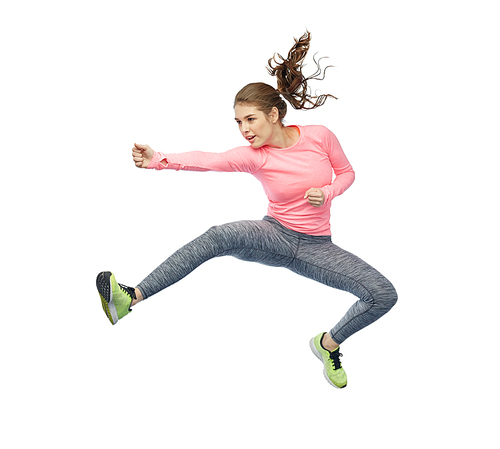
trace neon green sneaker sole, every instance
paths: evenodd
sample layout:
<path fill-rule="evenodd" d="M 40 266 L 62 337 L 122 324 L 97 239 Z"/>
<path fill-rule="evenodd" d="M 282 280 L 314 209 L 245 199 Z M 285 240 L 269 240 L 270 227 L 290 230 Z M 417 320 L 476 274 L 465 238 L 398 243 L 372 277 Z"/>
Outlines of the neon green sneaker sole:
<path fill-rule="evenodd" d="M 107 271 L 99 273 L 96 280 L 96 284 L 101 301 L 102 307 L 109 321 L 114 325 L 122 318 L 132 311 L 130 307 L 133 299 L 135 299 L 135 293 L 133 288 L 125 286 L 116 282 L 115 276 L 111 272 Z"/>
<path fill-rule="evenodd" d="M 321 342 L 325 333 L 323 332 L 310 340 L 310 348 L 317 358 L 323 362 L 324 366 L 323 374 L 326 380 L 333 386 L 337 388 L 344 388 L 347 384 L 347 377 L 338 357 L 343 356 L 340 353 L 340 347 L 331 353 L 322 346 Z"/>

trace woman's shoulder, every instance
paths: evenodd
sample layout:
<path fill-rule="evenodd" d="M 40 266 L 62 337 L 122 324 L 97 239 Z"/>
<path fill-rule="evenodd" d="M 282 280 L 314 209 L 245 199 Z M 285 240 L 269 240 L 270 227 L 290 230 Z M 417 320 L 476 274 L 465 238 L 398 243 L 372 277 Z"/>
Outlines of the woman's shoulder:
<path fill-rule="evenodd" d="M 297 126 L 304 137 L 311 139 L 315 141 L 322 142 L 329 140 L 334 136 L 333 132 L 329 130 L 326 126 L 320 125 L 303 125 L 305 126 L 299 125 L 301 126 Z"/>
<path fill-rule="evenodd" d="M 296 125 L 300 130 L 304 130 L 305 133 L 312 135 L 318 135 L 333 134 L 326 126 L 322 125 Z"/>
<path fill-rule="evenodd" d="M 251 173 L 253 173 L 259 170 L 265 162 L 266 158 L 266 153 L 249 145 L 250 146 L 239 146 L 225 152 L 224 155 L 229 159 L 243 168 L 241 171 L 245 171 Z"/>

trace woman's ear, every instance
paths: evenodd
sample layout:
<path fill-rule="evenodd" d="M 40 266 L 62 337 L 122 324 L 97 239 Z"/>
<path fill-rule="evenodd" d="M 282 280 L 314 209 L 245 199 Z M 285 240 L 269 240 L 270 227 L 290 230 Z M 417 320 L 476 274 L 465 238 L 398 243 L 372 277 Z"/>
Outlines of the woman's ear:
<path fill-rule="evenodd" d="M 269 115 L 269 119 L 273 125 L 274 124 L 279 120 L 279 112 L 277 108 L 275 107 L 273 107 Z"/>

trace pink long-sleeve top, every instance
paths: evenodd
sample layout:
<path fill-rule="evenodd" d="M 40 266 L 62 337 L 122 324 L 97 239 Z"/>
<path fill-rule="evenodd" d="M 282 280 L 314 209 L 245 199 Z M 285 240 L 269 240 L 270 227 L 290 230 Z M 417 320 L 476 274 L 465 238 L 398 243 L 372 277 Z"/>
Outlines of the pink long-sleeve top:
<path fill-rule="evenodd" d="M 287 148 L 275 148 L 264 146 L 255 149 L 251 146 L 243 146 L 221 153 L 214 153 L 198 151 L 174 154 L 156 152 L 148 167 L 157 170 L 166 169 L 200 171 L 243 172 L 250 173 L 260 181 L 269 200 L 268 210 L 267 214 L 277 220 L 286 227 L 295 231 L 311 235 L 331 235 L 330 224 L 330 207 L 332 199 L 341 194 L 354 182 L 355 174 L 335 135 L 325 127 L 309 125 L 311 126 L 295 126 L 300 132 L 299 140 L 292 146 Z M 305 192 L 311 188 L 321 188 L 325 196 L 324 204 L 320 207 L 311 206 L 305 198 Z"/>

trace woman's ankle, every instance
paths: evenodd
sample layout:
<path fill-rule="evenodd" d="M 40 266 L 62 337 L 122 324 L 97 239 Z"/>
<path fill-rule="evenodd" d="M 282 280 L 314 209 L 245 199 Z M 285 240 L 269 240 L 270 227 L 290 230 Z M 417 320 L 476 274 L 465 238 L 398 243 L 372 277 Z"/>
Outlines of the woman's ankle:
<path fill-rule="evenodd" d="M 131 305 L 131 307 L 135 306 L 138 303 L 144 299 L 142 294 L 138 288 L 135 288 L 135 293 L 136 299 L 133 299 Z"/>
<path fill-rule="evenodd" d="M 328 332 L 326 332 L 323 337 L 321 343 L 324 348 L 330 352 L 331 352 L 338 348 L 340 344 L 338 344 L 333 340 Z"/>

